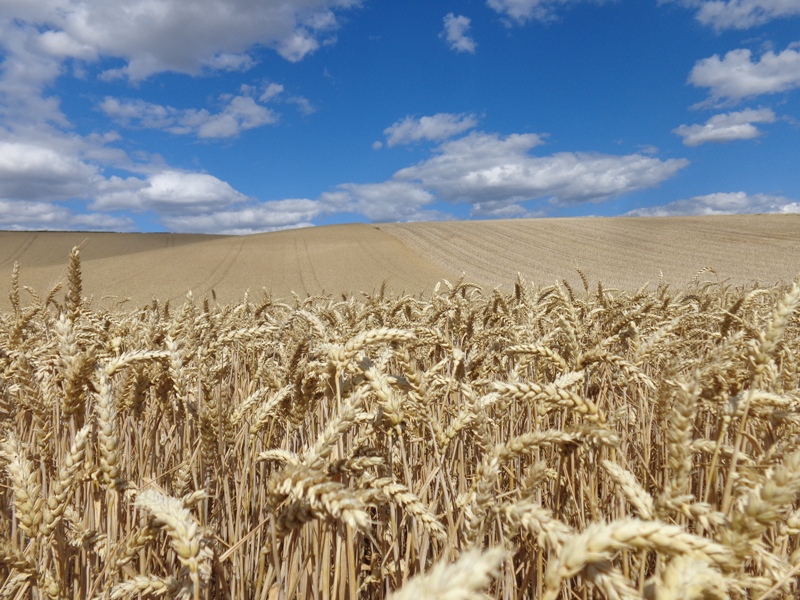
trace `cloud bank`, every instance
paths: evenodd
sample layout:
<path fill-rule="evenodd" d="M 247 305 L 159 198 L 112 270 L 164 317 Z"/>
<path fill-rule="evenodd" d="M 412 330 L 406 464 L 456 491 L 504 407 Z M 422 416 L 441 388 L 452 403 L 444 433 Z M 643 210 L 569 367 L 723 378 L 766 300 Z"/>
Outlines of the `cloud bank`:
<path fill-rule="evenodd" d="M 0 19 L 15 20 L 44 31 L 36 36 L 43 52 L 59 59 L 70 58 L 92 60 L 100 56 L 118 57 L 125 61 L 125 66 L 106 71 L 106 78 L 124 77 L 136 81 L 164 71 L 198 74 L 204 69 L 242 70 L 252 66 L 254 60 L 247 52 L 257 44 L 273 49 L 289 61 L 299 61 L 333 37 L 339 25 L 336 11 L 358 6 L 361 0 L 194 0 L 187 2 L 181 0 L 109 2 L 105 0 L 11 0 L 0 5 Z"/>
<path fill-rule="evenodd" d="M 544 143 L 542 134 L 511 134 L 506 136 L 474 130 L 469 134 L 442 142 L 432 150 L 430 157 L 416 164 L 399 170 L 387 181 L 366 183 L 343 183 L 313 199 L 259 202 L 226 193 L 224 186 L 208 184 L 215 202 L 227 201 L 226 208 L 187 216 L 176 211 L 175 216 L 167 215 L 163 220 L 175 231 L 252 233 L 282 227 L 309 224 L 312 220 L 326 215 L 349 213 L 361 215 L 374 222 L 433 220 L 453 218 L 446 212 L 436 207 L 437 202 L 466 206 L 471 216 L 486 218 L 508 218 L 542 216 L 552 207 L 596 202 L 656 186 L 689 164 L 685 159 L 662 160 L 641 154 L 615 155 L 595 153 L 559 153 L 534 157 L 530 152 Z M 122 195 L 128 206 L 148 207 L 157 197 L 163 205 L 165 196 L 177 207 L 181 200 L 164 193 L 170 186 L 138 182 L 132 196 Z M 109 203 L 107 207 L 122 205 Z"/>
<path fill-rule="evenodd" d="M 795 214 L 800 213 L 800 202 L 784 197 L 765 194 L 756 194 L 750 195 L 741 191 L 728 193 L 714 193 L 677 201 L 660 206 L 638 209 L 628 212 L 627 216 L 697 216 L 739 214 Z"/>
<path fill-rule="evenodd" d="M 132 155 L 117 146 L 123 137 L 115 130 L 78 134 L 51 90 L 57 79 L 67 74 L 85 78 L 88 69 L 99 67 L 101 80 L 124 80 L 136 84 L 161 72 L 173 72 L 194 75 L 247 71 L 258 63 L 260 48 L 272 49 L 290 62 L 300 61 L 323 45 L 335 42 L 341 12 L 359 7 L 361 0 L 177 0 L 109 2 L 102 0 L 7 0 L 0 7 L 0 227 L 128 230 L 134 226 L 131 218 L 114 216 L 106 211 L 154 211 L 166 227 L 186 227 L 203 213 L 224 211 L 253 202 L 227 183 L 209 174 L 172 168 L 160 156 L 137 151 Z M 295 105 L 303 115 L 314 111 L 307 99 L 289 95 L 279 83 L 268 83 L 262 90 L 243 84 L 238 93 L 219 95 L 213 108 L 179 108 L 133 98 L 106 97 L 98 102 L 98 109 L 120 127 L 153 129 L 210 140 L 232 138 L 247 130 L 276 123 L 281 115 L 265 103 L 281 102 Z M 264 219 L 264 227 L 296 223 L 299 213 L 285 204 L 270 205 L 275 211 L 295 216 Z"/>
<path fill-rule="evenodd" d="M 474 132 L 464 137 L 443 143 L 434 152 L 434 156 L 416 165 L 402 169 L 395 174 L 394 179 L 414 182 L 448 202 L 487 206 L 488 202 L 498 211 L 526 201 L 544 199 L 555 205 L 566 205 L 589 201 L 594 202 L 654 186 L 672 176 L 689 163 L 683 159 L 661 160 L 639 154 L 620 156 L 595 153 L 578 153 L 564 152 L 546 156 L 530 156 L 529 151 L 543 143 L 543 137 L 537 134 L 513 134 L 506 136 L 481 132 Z"/>

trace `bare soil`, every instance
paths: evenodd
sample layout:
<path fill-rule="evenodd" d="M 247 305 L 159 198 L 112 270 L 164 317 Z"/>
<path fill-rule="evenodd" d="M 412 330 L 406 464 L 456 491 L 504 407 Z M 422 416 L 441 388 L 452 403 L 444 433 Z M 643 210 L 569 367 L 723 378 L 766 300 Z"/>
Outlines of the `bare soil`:
<path fill-rule="evenodd" d="M 488 286 L 510 285 L 519 272 L 526 280 L 547 285 L 565 278 L 573 283 L 580 281 L 576 269 L 580 269 L 593 284 L 600 280 L 607 288 L 636 289 L 648 281 L 656 282 L 662 274 L 666 281 L 681 286 L 691 281 L 701 269 L 712 267 L 721 280 L 737 285 L 759 282 L 766 285 L 796 279 L 800 271 L 800 215 L 733 215 L 729 216 L 656 218 L 582 218 L 444 222 L 380 225 L 382 230 L 395 236 L 444 269 L 465 272 L 469 279 Z"/>
<path fill-rule="evenodd" d="M 231 236 L 70 232 L 0 232 L 0 280 L 6 293 L 0 294 L 0 307 L 8 308 L 7 292 L 15 260 L 21 266 L 21 283 L 42 295 L 65 277 L 70 248 L 82 244 L 84 295 L 93 297 L 95 306 L 111 307 L 125 299 L 124 308 L 139 306 L 154 298 L 181 302 L 189 291 L 197 298 L 216 296 L 218 303 L 240 300 L 247 289 L 252 296 L 266 292 L 278 299 L 326 293 L 337 295 L 376 291 L 383 283 L 395 293 L 430 293 L 437 280 L 458 278 L 462 273 L 471 281 L 486 287 L 510 286 L 519 274 L 529 282 L 547 285 L 563 279 L 579 285 L 578 268 L 595 284 L 601 280 L 606 287 L 634 289 L 662 277 L 677 287 L 690 282 L 697 272 L 709 266 L 717 273 L 703 275 L 739 285 L 757 282 L 768 284 L 796 279 L 800 271 L 800 215 L 739 215 L 719 217 L 655 218 L 589 218 L 446 222 L 372 225 L 361 224 L 337 225 L 238 237 Z"/>

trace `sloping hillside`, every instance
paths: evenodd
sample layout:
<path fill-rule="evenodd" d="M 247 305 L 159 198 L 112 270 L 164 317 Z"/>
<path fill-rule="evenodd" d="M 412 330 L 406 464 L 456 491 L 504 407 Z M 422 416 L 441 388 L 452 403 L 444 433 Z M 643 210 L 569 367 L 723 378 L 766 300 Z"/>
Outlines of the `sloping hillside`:
<path fill-rule="evenodd" d="M 800 274 L 800 215 L 784 215 L 749 215 L 666 218 L 588 218 L 442 222 L 381 225 L 382 230 L 394 235 L 444 269 L 467 272 L 471 279 L 490 286 L 510 284 L 519 272 L 527 279 L 546 284 L 565 278 L 576 281 L 578 267 L 593 283 L 600 279 L 604 285 L 628 289 L 639 287 L 647 281 L 657 281 L 660 273 L 674 285 L 686 284 L 700 269 L 712 267 L 722 280 L 728 278 L 732 284 L 743 284 L 757 280 L 765 284 L 794 279 Z"/>
<path fill-rule="evenodd" d="M 511 285 L 519 272 L 528 281 L 545 284 L 566 278 L 578 284 L 577 267 L 593 282 L 600 280 L 608 287 L 637 288 L 647 281 L 656 282 L 661 272 L 666 280 L 678 286 L 688 283 L 699 270 L 708 266 L 735 285 L 757 280 L 766 284 L 794 279 L 800 274 L 800 215 L 746 216 L 675 218 L 600 218 L 446 222 L 372 225 L 352 224 L 294 230 L 240 237 L 203 235 L 30 232 L 0 232 L 0 277 L 7 291 L 14 262 L 21 265 L 21 283 L 43 294 L 64 278 L 69 251 L 74 245 L 82 245 L 84 293 L 105 307 L 127 298 L 127 307 L 148 303 L 153 296 L 179 302 L 190 289 L 197 298 L 215 294 L 219 303 L 240 299 L 246 290 L 259 295 L 264 289 L 277 298 L 291 298 L 292 291 L 300 295 L 372 292 L 384 283 L 395 292 L 429 292 L 438 280 L 458 278 L 463 271 L 469 280 L 484 286 Z M 4 292 L 0 305 L 9 306 Z"/>

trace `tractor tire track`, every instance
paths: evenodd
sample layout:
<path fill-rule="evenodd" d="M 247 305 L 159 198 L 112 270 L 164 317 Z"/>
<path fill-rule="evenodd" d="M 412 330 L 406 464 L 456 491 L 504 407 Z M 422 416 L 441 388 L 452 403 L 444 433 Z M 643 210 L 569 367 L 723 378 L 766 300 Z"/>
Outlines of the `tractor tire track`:
<path fill-rule="evenodd" d="M 246 236 L 242 236 L 230 245 L 224 256 L 216 265 L 210 273 L 198 283 L 191 287 L 194 292 L 204 295 L 217 287 L 224 279 L 236 262 L 247 240 Z M 175 296 L 170 300 L 176 300 L 182 297 L 182 296 Z"/>
<path fill-rule="evenodd" d="M 6 259 L 0 262 L 0 267 L 3 267 L 15 261 L 23 255 L 39 236 L 39 233 L 33 233 L 24 236 L 23 240 L 18 247 L 13 250 Z"/>

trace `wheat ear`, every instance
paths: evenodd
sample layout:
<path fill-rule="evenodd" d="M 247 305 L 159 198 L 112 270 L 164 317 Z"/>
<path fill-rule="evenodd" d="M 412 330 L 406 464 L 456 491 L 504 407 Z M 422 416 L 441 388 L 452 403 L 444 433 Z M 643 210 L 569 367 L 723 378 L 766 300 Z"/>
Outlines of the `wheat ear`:
<path fill-rule="evenodd" d="M 415 332 L 392 328 L 380 328 L 365 331 L 357 335 L 343 345 L 338 345 L 331 349 L 329 356 L 329 364 L 333 367 L 334 371 L 340 371 L 345 368 L 350 361 L 365 347 L 386 342 L 405 342 L 413 340 L 416 337 Z"/>
<path fill-rule="evenodd" d="M 426 573 L 412 578 L 401 589 L 389 595 L 389 600 L 478 600 L 486 597 L 482 592 L 490 585 L 492 580 L 499 572 L 499 568 L 506 557 L 506 551 L 498 546 L 483 553 L 477 549 L 472 549 L 465 552 L 453 563 L 441 561 Z"/>
<path fill-rule="evenodd" d="M 87 442 L 91 428 L 88 424 L 76 433 L 69 452 L 65 458 L 63 464 L 59 469 L 58 477 L 53 483 L 44 510 L 41 531 L 45 536 L 50 535 L 61 518 L 66 507 L 68 496 L 72 491 L 79 473 L 84 464 Z"/>
<path fill-rule="evenodd" d="M 729 598 L 728 591 L 728 583 L 721 573 L 706 561 L 699 560 L 695 557 L 677 556 L 672 559 L 664 570 L 660 581 L 649 582 L 655 589 L 655 600 L 723 600 Z"/>
<path fill-rule="evenodd" d="M 25 456 L 24 451 L 15 435 L 10 432 L 2 444 L 2 455 L 8 462 L 6 469 L 12 484 L 15 513 L 21 530 L 30 538 L 36 538 L 43 515 L 43 502 L 38 474 L 34 469 L 31 461 Z"/>
<path fill-rule="evenodd" d="M 202 537 L 199 526 L 180 500 L 160 493 L 154 490 L 148 489 L 138 494 L 135 503 L 137 507 L 150 513 L 155 518 L 155 525 L 164 529 L 170 538 L 172 545 L 181 563 L 189 569 L 190 577 L 193 584 L 195 600 L 199 599 L 200 579 L 200 553 Z"/>
<path fill-rule="evenodd" d="M 430 535 L 440 541 L 446 541 L 447 535 L 445 528 L 416 495 L 411 492 L 406 486 L 396 482 L 389 478 L 376 479 L 371 483 L 371 487 L 378 489 L 405 509 L 404 510 L 418 521 Z"/>
<path fill-rule="evenodd" d="M 637 519 L 622 519 L 608 524 L 602 523 L 591 524 L 582 532 L 574 536 L 564 544 L 557 559 L 549 563 L 545 576 L 545 591 L 541 600 L 555 600 L 558 594 L 561 581 L 579 574 L 586 566 L 610 560 L 614 553 L 621 550 L 656 550 L 664 554 L 673 555 L 689 554 L 699 556 L 721 567 L 731 569 L 738 565 L 732 550 L 714 541 L 687 532 L 680 527 L 655 521 L 641 521 Z"/>
<path fill-rule="evenodd" d="M 120 474 L 120 446 L 117 418 L 117 411 L 116 400 L 106 371 L 101 368 L 98 372 L 98 389 L 96 409 L 98 430 L 98 442 L 100 458 L 100 468 L 105 482 L 110 485 L 117 485 Z"/>
<path fill-rule="evenodd" d="M 652 497 L 639 483 L 634 475 L 629 471 L 625 469 L 617 463 L 608 460 L 604 460 L 600 463 L 614 482 L 622 492 L 630 504 L 634 507 L 641 518 L 645 520 L 651 520 L 654 516 L 654 501 Z"/>
<path fill-rule="evenodd" d="M 165 578 L 153 576 L 139 575 L 115 585 L 111 588 L 110 595 L 111 600 L 120 600 L 138 597 L 156 596 L 157 597 L 166 595 L 171 598 L 175 598 L 182 587 L 181 583 L 175 578 L 170 576 Z"/>

